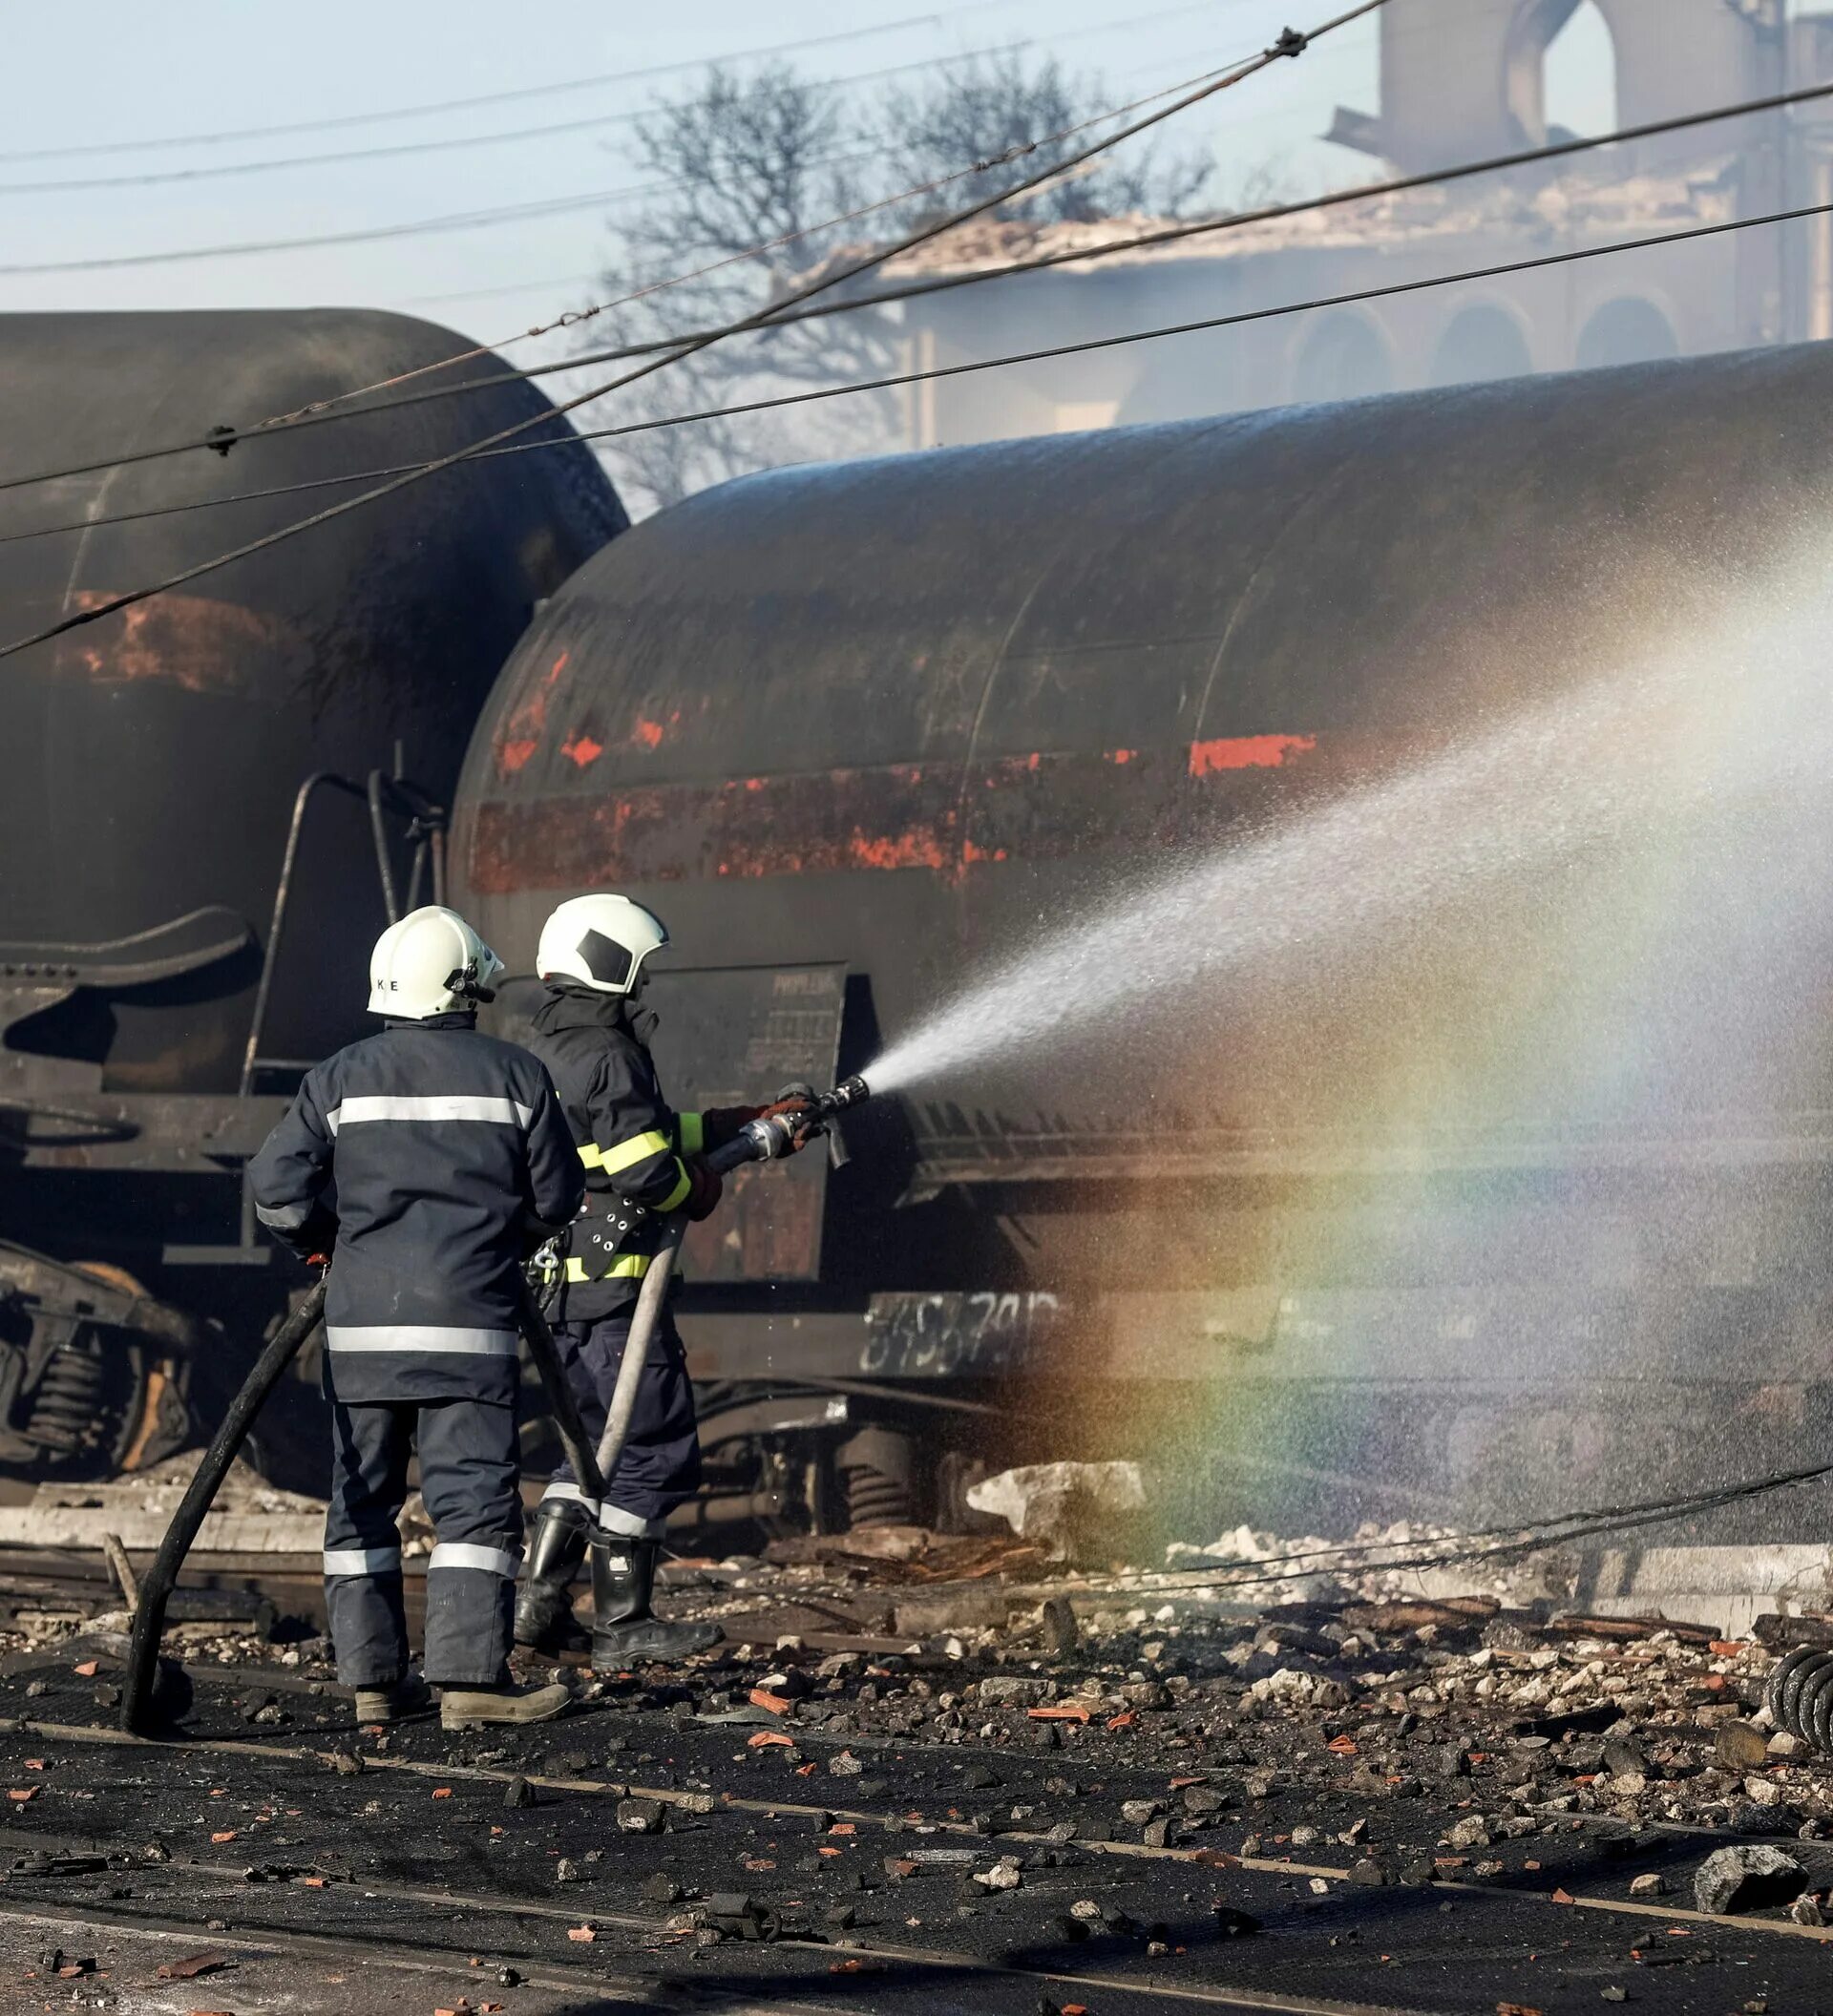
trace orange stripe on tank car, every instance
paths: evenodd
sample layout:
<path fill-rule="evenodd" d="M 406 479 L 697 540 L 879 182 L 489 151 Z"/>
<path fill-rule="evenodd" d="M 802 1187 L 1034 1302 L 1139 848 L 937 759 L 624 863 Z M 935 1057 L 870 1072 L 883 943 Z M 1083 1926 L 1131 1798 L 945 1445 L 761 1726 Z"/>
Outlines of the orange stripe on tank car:
<path fill-rule="evenodd" d="M 1217 772 L 1245 768 L 1283 766 L 1288 754 L 1308 751 L 1316 747 L 1316 736 L 1278 733 L 1194 742 L 1190 746 L 1189 769 L 1190 776 L 1199 778 Z"/>
<path fill-rule="evenodd" d="M 469 868 L 474 887 L 488 892 L 872 871 L 924 871 L 952 878 L 1006 860 L 1059 858 L 1085 851 L 1164 847 L 1222 832 L 1238 813 L 1239 792 L 1192 786 L 1192 779 L 1225 771 L 1276 771 L 1289 752 L 1312 748 L 1313 737 L 1273 735 L 1192 746 L 992 758 L 977 769 L 964 796 L 958 766 L 932 762 L 691 783 L 609 786 L 600 793 L 575 789 L 484 801 L 476 809 Z M 527 761 L 532 745 L 499 751 L 506 767 Z"/>

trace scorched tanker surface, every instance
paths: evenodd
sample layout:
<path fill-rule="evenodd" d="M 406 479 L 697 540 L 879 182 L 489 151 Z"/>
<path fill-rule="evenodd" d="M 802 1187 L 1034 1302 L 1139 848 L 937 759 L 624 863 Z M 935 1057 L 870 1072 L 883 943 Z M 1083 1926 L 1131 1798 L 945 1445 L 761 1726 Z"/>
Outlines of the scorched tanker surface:
<path fill-rule="evenodd" d="M 1833 989 L 1822 784 L 1783 758 L 1760 681 L 1789 671 L 1833 516 L 1833 355 L 1817 346 L 778 472 L 731 482 L 646 521 L 587 564 L 544 609 L 498 685 L 466 760 L 454 830 L 455 886 L 494 943 L 525 947 L 557 899 L 606 886 L 653 901 L 671 926 L 674 964 L 845 990 L 834 1066 L 862 1071 L 942 1002 L 1051 937 L 1079 996 L 1141 953 L 1128 904 L 1147 905 L 1208 979 L 1064 1025 L 1063 1040 L 986 1052 L 889 1102 L 904 1126 L 830 1180 L 823 1244 L 747 1214 L 699 1256 L 721 1287 L 698 1331 L 769 1308 L 769 1363 L 813 1365 L 822 1323 L 867 1318 L 824 1362 L 857 1378 L 972 1374 L 1030 1361 L 1070 1334 L 1085 1396 L 1104 1378 L 1549 1380 L 1586 1388 L 1564 1420 L 1603 1464 L 1597 1378 L 1724 1376 L 1723 1338 L 1738 1336 L 1738 1378 L 1817 1378 L 1825 1303 L 1826 1001 Z M 684 1102 L 744 1089 L 730 1031 L 686 1029 L 669 1007 L 671 1083 Z M 1660 696 L 1709 647 L 1742 712 L 1702 738 Z M 1408 813 L 1427 787 L 1469 860 L 1420 859 Z M 1227 863 L 1284 848 L 1295 869 L 1232 911 Z M 1271 949 L 1256 960 L 1211 959 L 1246 922 Z M 1313 842 L 1330 817 L 1368 845 L 1335 858 Z M 1742 761 L 1738 792 L 1713 797 L 1711 763 Z M 1649 1437 L 1689 1455 L 1684 1408 Z M 1167 872 L 1193 877 L 1187 910 L 1162 902 Z M 1543 800 L 1523 805 L 1518 775 L 1547 779 Z"/>

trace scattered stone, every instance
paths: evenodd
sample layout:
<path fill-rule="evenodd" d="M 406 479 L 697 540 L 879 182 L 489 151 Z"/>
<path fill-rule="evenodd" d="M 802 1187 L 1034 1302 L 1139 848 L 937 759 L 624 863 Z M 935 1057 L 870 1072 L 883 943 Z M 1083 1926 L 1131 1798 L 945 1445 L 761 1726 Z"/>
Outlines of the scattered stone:
<path fill-rule="evenodd" d="M 665 1823 L 665 1809 L 662 1802 L 646 1798 L 625 1798 L 619 1801 L 616 1811 L 617 1825 L 621 1831 L 640 1835 L 662 1833 Z"/>
<path fill-rule="evenodd" d="M 1813 1895 L 1804 1895 L 1796 1899 L 1790 1907 L 1789 1917 L 1797 1924 L 1812 1927 L 1822 1927 L 1827 1922 L 1821 1901 Z"/>
<path fill-rule="evenodd" d="M 538 1803 L 536 1792 L 525 1777 L 518 1774 L 511 1778 L 504 1791 L 503 1801 L 504 1807 L 511 1810 L 523 1810 L 533 1808 Z"/>
<path fill-rule="evenodd" d="M 996 1892 L 1013 1891 L 1020 1887 L 1022 1880 L 1021 1866 L 1016 1857 L 1006 1857 L 1001 1858 L 992 1869 L 982 1872 L 975 1872 L 971 1880 L 986 1890 Z"/>
<path fill-rule="evenodd" d="M 645 1880 L 640 1888 L 640 1895 L 647 1901 L 665 1906 L 679 1902 L 685 1894 L 679 1882 L 665 1873 L 658 1873 Z"/>
<path fill-rule="evenodd" d="M 1670 1894 L 1671 1886 L 1666 1877 L 1659 1872 L 1647 1872 L 1634 1878 L 1629 1887 L 1633 1899 L 1651 1899 Z"/>
<path fill-rule="evenodd" d="M 971 1508 L 1005 1519 L 1018 1538 L 1042 1543 L 1054 1560 L 1080 1558 L 1093 1546 L 1109 1547 L 1115 1521 L 1144 1510 L 1148 1502 L 1141 1465 L 1132 1461 L 1083 1462 L 1062 1461 L 1017 1467 L 981 1480 L 969 1487 L 965 1496 Z"/>
<path fill-rule="evenodd" d="M 977 1696 L 982 1705 L 1000 1707 L 1027 1707 L 1043 1703 L 1052 1685 L 1043 1679 L 995 1674 L 980 1681 Z"/>
<path fill-rule="evenodd" d="M 1765 1732 L 1746 1720 L 1727 1720 L 1717 1729 L 1714 1743 L 1715 1757 L 1722 1767 L 1741 1773 L 1762 1768 L 1768 1757 L 1769 1740 Z"/>
<path fill-rule="evenodd" d="M 1719 1849 L 1707 1858 L 1695 1876 L 1695 1907 L 1709 1915 L 1728 1915 L 1792 1901 L 1806 1887 L 1807 1880 L 1800 1862 L 1782 1850 L 1768 1845 L 1742 1845 Z"/>
<path fill-rule="evenodd" d="M 1600 1757 L 1602 1768 L 1616 1776 L 1647 1773 L 1648 1759 L 1641 1745 L 1632 1738 L 1618 1736 L 1606 1740 Z"/>

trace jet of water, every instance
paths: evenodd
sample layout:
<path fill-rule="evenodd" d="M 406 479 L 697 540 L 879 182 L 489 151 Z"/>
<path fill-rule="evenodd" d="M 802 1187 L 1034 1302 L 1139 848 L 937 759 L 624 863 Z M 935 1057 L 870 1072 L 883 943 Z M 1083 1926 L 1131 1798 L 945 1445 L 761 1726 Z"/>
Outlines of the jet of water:
<path fill-rule="evenodd" d="M 1145 1005 L 1199 1014 L 1224 976 L 1248 976 L 1297 952 L 1315 966 L 1418 929 L 1430 914 L 1509 884 L 1518 892 L 1559 863 L 1594 850 L 1641 844 L 1681 824 L 1693 829 L 1764 793 L 1820 792 L 1833 747 L 1822 669 L 1833 598 L 1818 585 L 1819 565 L 1804 565 L 1737 598 L 1718 623 L 1668 641 L 1640 662 L 1472 734 L 1441 754 L 1125 892 L 1095 912 L 1022 948 L 895 1042 L 866 1074 L 875 1092 L 904 1089 L 1071 1043 Z"/>

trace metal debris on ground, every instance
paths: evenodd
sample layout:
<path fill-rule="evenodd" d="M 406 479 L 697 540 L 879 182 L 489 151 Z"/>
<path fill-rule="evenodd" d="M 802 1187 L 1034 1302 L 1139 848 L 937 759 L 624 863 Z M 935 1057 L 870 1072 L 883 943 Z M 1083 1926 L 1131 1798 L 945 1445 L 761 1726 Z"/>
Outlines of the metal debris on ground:
<path fill-rule="evenodd" d="M 100 1699 L 119 1645 L 89 1618 L 6 1636 L 0 1667 L 0 1777 L 16 1851 L 5 1859 L 0 1910 L 67 1912 L 86 1925 L 137 1914 L 201 1926 L 223 1883 L 236 1885 L 235 1926 L 305 1937 L 333 1900 L 351 1940 L 466 1941 L 484 1965 L 614 1966 L 644 1953 L 671 1967 L 779 1969 L 786 2000 L 804 1958 L 843 1946 L 863 1970 L 985 1964 L 968 2002 L 1003 2016 L 1110 1978 L 1416 2008 L 1548 2005 L 1549 1951 L 1571 1952 L 1604 1981 L 1633 1946 L 1638 1969 L 1747 1951 L 1771 1991 L 1782 1967 L 1816 1964 L 1833 1880 L 1833 1774 L 1764 1711 L 1787 1624 L 1725 1640 L 1716 1621 L 1603 1619 L 1535 1590 L 1564 1572 L 1547 1562 L 1511 1564 L 1504 1586 L 1400 1590 L 1382 1568 L 1331 1574 L 1327 1592 L 1293 1600 L 1278 1584 L 1243 1596 L 1162 1571 L 1047 1572 L 1027 1542 L 902 1529 L 670 1564 L 670 1608 L 721 1625 L 725 1642 L 681 1666 L 577 1676 L 572 1716 L 543 1728 L 446 1735 L 433 1721 L 359 1732 L 308 1622 L 256 1634 L 230 1621 L 187 1647 L 181 1738 L 124 1754 Z M 1679 1911 L 1673 1938 L 1657 1913 L 1679 1902 L 1714 1916 L 1711 1947 Z M 1256 1536 L 1263 1560 L 1299 1550 Z"/>

